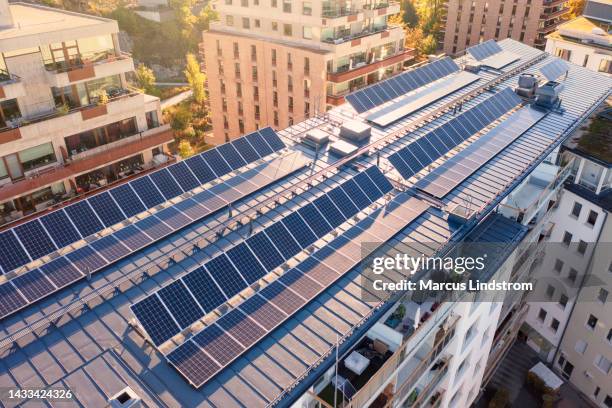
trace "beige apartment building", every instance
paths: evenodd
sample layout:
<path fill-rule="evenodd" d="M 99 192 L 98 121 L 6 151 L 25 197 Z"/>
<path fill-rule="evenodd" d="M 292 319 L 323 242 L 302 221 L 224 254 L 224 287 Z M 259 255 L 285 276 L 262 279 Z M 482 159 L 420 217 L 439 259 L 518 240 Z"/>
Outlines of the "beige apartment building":
<path fill-rule="evenodd" d="M 518 0 L 514 1 L 500 0 L 448 0 L 446 5 L 447 11 L 443 28 L 443 51 L 448 54 L 459 53 L 468 47 L 490 39 L 500 40 L 506 38 L 511 38 L 532 46 L 543 49 L 546 43 L 546 35 L 554 31 L 561 22 L 568 9 L 566 4 L 567 0 Z"/>
<path fill-rule="evenodd" d="M 159 99 L 139 92 L 128 86 L 125 75 L 135 69 L 130 55 L 120 50 L 117 37 L 119 30 L 116 21 L 24 3 L 9 3 L 3 0 L 0 7 L 0 224 L 6 224 L 95 188 L 103 186 L 167 160 L 164 152 L 174 137 L 170 128 L 160 124 L 161 115 Z"/>
<path fill-rule="evenodd" d="M 367 0 L 344 1 L 254 0 L 222 0 L 215 5 L 221 20 L 212 24 L 210 30 L 204 33 L 201 51 L 207 76 L 214 134 L 212 142 L 219 143 L 265 126 L 281 129 L 325 111 L 344 102 L 344 96 L 350 92 L 399 72 L 414 58 L 414 50 L 404 49 L 404 30 L 388 23 L 388 17 L 400 11 L 399 3 Z"/>

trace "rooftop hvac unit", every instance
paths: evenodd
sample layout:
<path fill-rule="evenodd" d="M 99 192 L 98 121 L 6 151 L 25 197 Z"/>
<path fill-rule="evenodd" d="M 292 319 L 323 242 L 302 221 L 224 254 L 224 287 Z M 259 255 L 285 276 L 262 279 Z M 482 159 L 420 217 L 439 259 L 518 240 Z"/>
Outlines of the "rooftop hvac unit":
<path fill-rule="evenodd" d="M 356 144 L 361 144 L 369 141 L 371 134 L 371 127 L 365 123 L 358 121 L 350 121 L 342 125 L 340 131 L 340 138 Z"/>
<path fill-rule="evenodd" d="M 310 130 L 302 137 L 301 141 L 302 143 L 315 149 L 319 148 L 329 142 L 329 134 L 321 129 L 317 128 Z"/>
<path fill-rule="evenodd" d="M 559 95 L 563 88 L 562 84 L 554 81 L 549 81 L 540 87 L 536 91 L 536 105 L 542 107 L 551 109 L 556 107 L 560 100 Z"/>
<path fill-rule="evenodd" d="M 534 98 L 538 88 L 538 81 L 535 75 L 531 74 L 521 74 L 518 79 L 518 86 L 515 91 L 519 96 L 526 98 Z"/>

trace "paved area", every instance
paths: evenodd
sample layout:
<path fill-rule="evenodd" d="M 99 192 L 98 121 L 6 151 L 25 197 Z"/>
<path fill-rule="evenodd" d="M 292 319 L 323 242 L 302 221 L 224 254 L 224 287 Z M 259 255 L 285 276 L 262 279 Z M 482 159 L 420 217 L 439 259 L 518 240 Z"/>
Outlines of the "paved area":
<path fill-rule="evenodd" d="M 527 373 L 539 360 L 536 352 L 524 343 L 518 340 L 511 348 L 504 360 L 501 363 L 494 375 L 489 386 L 493 388 L 506 388 L 510 394 L 510 399 L 513 403 L 512 406 L 518 406 L 526 408 L 530 405 L 522 405 L 528 402 L 526 397 L 522 395 L 519 401 L 515 402 L 521 393 Z"/>

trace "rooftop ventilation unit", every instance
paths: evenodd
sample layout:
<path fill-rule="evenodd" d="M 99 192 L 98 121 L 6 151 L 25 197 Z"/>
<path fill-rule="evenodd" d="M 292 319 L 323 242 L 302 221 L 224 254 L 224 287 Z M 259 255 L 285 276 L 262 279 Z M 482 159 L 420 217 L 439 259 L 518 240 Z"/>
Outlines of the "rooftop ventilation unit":
<path fill-rule="evenodd" d="M 342 125 L 340 131 L 340 138 L 356 144 L 361 144 L 369 141 L 371 134 L 371 127 L 365 123 L 358 121 L 351 121 Z"/>
<path fill-rule="evenodd" d="M 518 86 L 515 91 L 518 95 L 524 98 L 531 98 L 535 97 L 538 87 L 538 81 L 535 75 L 531 74 L 521 74 L 518 79 Z"/>
<path fill-rule="evenodd" d="M 343 140 L 338 140 L 330 145 L 329 153 L 342 157 L 350 156 L 356 153 L 359 148 L 353 144 Z"/>
<path fill-rule="evenodd" d="M 316 128 L 307 132 L 301 139 L 302 144 L 304 144 L 315 149 L 317 149 L 329 142 L 329 134 L 321 129 Z"/>
<path fill-rule="evenodd" d="M 111 408 L 142 408 L 142 401 L 134 391 L 128 386 L 123 389 L 116 394 L 110 397 L 108 401 Z"/>
<path fill-rule="evenodd" d="M 543 85 L 536 90 L 536 105 L 542 107 L 550 109 L 555 108 L 559 104 L 560 100 L 559 95 L 563 88 L 562 84 L 554 81 L 548 81 Z"/>

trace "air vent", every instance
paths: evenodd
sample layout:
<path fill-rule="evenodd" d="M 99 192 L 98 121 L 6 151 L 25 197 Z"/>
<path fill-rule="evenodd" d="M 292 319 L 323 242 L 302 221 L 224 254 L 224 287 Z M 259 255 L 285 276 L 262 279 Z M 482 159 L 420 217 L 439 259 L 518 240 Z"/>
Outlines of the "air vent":
<path fill-rule="evenodd" d="M 109 399 L 108 401 L 111 408 L 142 408 L 142 401 L 140 397 L 128 386 L 123 389 Z"/>

